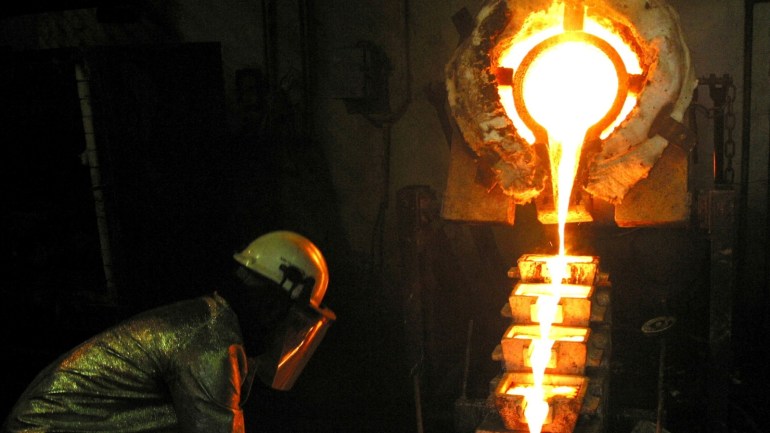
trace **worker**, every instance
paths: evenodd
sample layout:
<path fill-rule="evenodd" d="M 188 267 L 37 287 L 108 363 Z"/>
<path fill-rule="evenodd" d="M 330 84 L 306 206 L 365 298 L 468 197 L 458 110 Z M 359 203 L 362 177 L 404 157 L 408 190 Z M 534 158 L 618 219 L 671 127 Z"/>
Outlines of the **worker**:
<path fill-rule="evenodd" d="M 334 313 L 322 304 L 328 283 L 328 269 L 321 251 L 304 236 L 288 231 L 275 231 L 260 236 L 235 255 L 233 275 L 208 295 L 163 306 L 138 314 L 94 336 L 66 353 L 39 373 L 19 398 L 4 422 L 0 432 L 207 432 L 243 432 L 245 424 L 242 409 L 255 376 L 272 389 L 287 391 L 292 387 L 329 327 L 336 319 Z"/>

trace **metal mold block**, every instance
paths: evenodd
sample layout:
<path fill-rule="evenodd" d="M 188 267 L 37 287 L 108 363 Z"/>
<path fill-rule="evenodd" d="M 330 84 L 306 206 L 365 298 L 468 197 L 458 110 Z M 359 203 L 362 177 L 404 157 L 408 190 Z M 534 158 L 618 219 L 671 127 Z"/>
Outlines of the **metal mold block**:
<path fill-rule="evenodd" d="M 591 316 L 592 298 L 595 289 L 591 286 L 570 285 L 561 287 L 557 318 L 554 323 L 566 326 L 589 326 Z M 518 282 L 509 296 L 509 304 L 512 318 L 515 323 L 537 323 L 536 304 L 539 295 L 545 295 L 552 296 L 556 294 L 551 284 L 535 284 Z"/>
<path fill-rule="evenodd" d="M 543 380 L 545 386 L 564 386 L 577 388 L 574 396 L 568 396 L 556 395 L 548 399 L 550 411 L 548 422 L 542 428 L 542 433 L 572 433 L 580 415 L 587 382 L 585 378 L 581 376 L 546 374 Z M 528 373 L 506 373 L 501 378 L 495 391 L 495 404 L 504 427 L 509 430 L 520 431 L 528 431 L 528 424 L 524 415 L 524 397 L 520 395 L 512 395 L 507 390 L 520 386 L 528 386 L 532 384 L 532 375 Z"/>
<path fill-rule="evenodd" d="M 555 340 L 552 347 L 551 363 L 546 368 L 546 373 L 571 374 L 584 374 L 587 358 L 587 343 L 592 330 L 585 328 L 564 327 L 553 325 L 551 339 Z M 505 372 L 518 372 L 531 371 L 532 367 L 529 361 L 529 356 L 531 345 L 539 332 L 539 325 L 511 325 L 505 333 L 501 341 L 502 356 Z M 566 341 L 573 338 L 580 338 L 580 341 Z"/>
<path fill-rule="evenodd" d="M 599 258 L 591 256 L 568 256 L 567 265 L 568 269 L 566 281 L 562 282 L 568 284 L 587 285 L 592 286 L 595 282 L 599 266 Z M 517 264 L 519 276 L 522 282 L 529 283 L 551 283 L 547 260 L 554 256 L 531 254 L 525 254 L 518 259 Z"/>

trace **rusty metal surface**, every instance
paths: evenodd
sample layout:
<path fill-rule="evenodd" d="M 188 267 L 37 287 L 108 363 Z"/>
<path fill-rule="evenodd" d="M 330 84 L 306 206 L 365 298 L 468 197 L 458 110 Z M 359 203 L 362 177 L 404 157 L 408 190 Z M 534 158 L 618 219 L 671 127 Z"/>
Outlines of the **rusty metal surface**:
<path fill-rule="evenodd" d="M 441 217 L 449 221 L 500 223 L 513 225 L 515 218 L 515 204 L 511 198 L 503 193 L 499 188 L 489 188 L 475 181 L 479 169 L 475 155 L 470 150 L 455 127 L 452 136 L 450 155 L 449 172 L 442 202 Z"/>
<path fill-rule="evenodd" d="M 577 391 L 575 397 L 561 396 L 552 396 L 548 401 L 551 410 L 550 421 L 543 425 L 542 432 L 547 433 L 572 433 L 582 408 L 582 403 L 587 387 L 587 381 L 583 376 L 547 374 L 543 380 L 545 385 L 566 386 L 576 387 Z M 504 373 L 495 392 L 495 403 L 503 425 L 510 430 L 528 430 L 528 425 L 524 416 L 523 396 L 507 394 L 505 391 L 509 388 L 519 385 L 531 385 L 532 381 L 531 374 L 523 373 Z"/>
<path fill-rule="evenodd" d="M 692 211 L 691 196 L 687 189 L 688 167 L 686 152 L 675 146 L 668 146 L 647 176 L 630 189 L 620 204 L 614 205 L 614 221 L 620 227 L 641 227 L 684 226 L 689 223 Z M 468 151 L 467 146 L 458 135 L 454 133 L 452 148 L 450 152 L 449 172 L 443 198 L 441 217 L 451 221 L 502 223 L 513 226 L 515 220 L 516 206 L 513 200 L 496 187 L 489 189 L 476 181 L 479 168 L 476 157 Z M 598 212 L 592 197 L 585 193 L 579 193 L 578 198 L 570 207 L 568 222 L 582 222 L 601 221 L 605 220 Z M 544 224 L 556 224 L 556 216 L 551 198 L 544 191 L 535 199 L 538 221 Z"/>
<path fill-rule="evenodd" d="M 621 204 L 615 205 L 615 221 L 619 227 L 685 226 L 689 221 L 691 214 L 691 197 L 688 191 L 688 154 L 679 147 L 669 145 L 649 173 L 648 177 L 640 181 L 628 191 Z"/>
<path fill-rule="evenodd" d="M 589 323 L 609 323 L 609 319 L 610 313 L 609 309 L 611 298 L 611 288 L 609 285 L 603 286 L 599 286 L 597 283 L 597 287 L 594 292 L 592 299 Z"/>
<path fill-rule="evenodd" d="M 653 227 L 686 226 L 690 221 L 692 213 L 692 199 L 688 187 L 688 153 L 676 146 L 668 146 L 647 176 L 630 189 L 621 203 L 614 205 L 614 222 L 620 227 Z M 453 221 L 506 223 L 513 226 L 515 219 L 515 203 L 498 188 L 494 187 L 490 190 L 476 181 L 479 169 L 476 157 L 469 152 L 465 144 L 454 139 L 450 156 L 449 173 L 443 199 L 442 218 Z M 594 200 L 588 193 L 576 192 L 578 198 L 570 207 L 568 222 L 589 222 L 603 220 L 597 213 Z M 544 191 L 535 200 L 538 219 L 542 224 L 553 224 L 557 222 L 551 196 Z"/>
<path fill-rule="evenodd" d="M 550 282 L 550 275 L 546 261 L 549 256 L 534 254 L 524 254 L 518 259 L 517 264 L 519 276 L 523 282 L 530 283 L 543 283 Z M 593 285 L 597 274 L 599 262 L 598 257 L 580 256 L 576 256 L 576 260 L 566 263 L 569 268 L 568 277 L 564 283 L 568 284 Z"/>
<path fill-rule="evenodd" d="M 608 405 L 611 375 L 608 369 L 603 368 L 599 369 L 592 369 L 585 377 L 585 391 L 583 395 L 578 420 L 570 433 L 602 433 L 605 429 L 605 421 L 608 414 Z M 523 429 L 519 428 L 511 429 L 507 427 L 497 409 L 497 397 L 496 392 L 504 375 L 500 374 L 492 379 L 489 384 L 489 396 L 485 404 L 492 410 L 487 412 L 481 423 L 476 427 L 475 433 L 509 433 L 516 432 L 529 433 L 528 426 L 524 425 Z"/>
<path fill-rule="evenodd" d="M 587 349 L 585 343 L 562 341 L 558 341 L 553 344 L 551 364 L 546 369 L 546 373 L 554 373 L 581 375 L 585 372 Z M 503 361 L 506 371 L 515 372 L 522 372 L 531 371 L 532 368 L 528 360 L 527 353 L 532 340 L 528 340 L 512 338 L 503 338 L 501 344 L 503 357 Z"/>
<path fill-rule="evenodd" d="M 603 417 L 607 415 L 607 403 L 609 395 L 610 375 L 609 369 L 601 368 L 603 369 L 593 369 L 587 376 L 587 389 L 583 399 L 581 414 L 591 417 Z"/>
<path fill-rule="evenodd" d="M 476 428 L 475 433 L 529 433 L 529 429 L 519 430 L 511 430 L 505 427 L 498 413 L 497 412 L 488 414 L 480 425 Z M 577 422 L 571 433 L 605 433 L 605 423 L 603 417 L 580 417 Z"/>
<path fill-rule="evenodd" d="M 614 205 L 614 221 L 620 227 L 646 227 L 685 226 L 690 222 L 692 201 L 687 185 L 688 177 L 688 154 L 679 147 L 669 145 L 646 177 L 630 189 L 620 204 Z M 476 157 L 470 153 L 461 138 L 454 134 L 450 155 L 449 172 L 443 198 L 441 217 L 451 221 L 503 223 L 514 225 L 516 204 L 496 186 L 490 189 L 477 182 L 479 167 Z M 568 222 L 590 222 L 604 219 L 597 216 L 594 199 L 585 193 L 580 193 L 577 201 L 571 205 Z M 556 224 L 556 217 L 551 198 L 544 191 L 535 200 L 539 221 L 544 224 Z"/>
<path fill-rule="evenodd" d="M 652 124 L 648 133 L 648 137 L 652 137 L 655 135 L 660 135 L 670 143 L 681 148 L 686 152 L 688 152 L 693 149 L 696 143 L 696 138 L 695 134 L 681 122 L 675 119 L 670 116 L 673 109 L 673 104 L 668 104 L 661 109 Z"/>
<path fill-rule="evenodd" d="M 609 368 L 610 357 L 611 353 L 611 332 L 608 325 L 600 325 L 592 327 L 591 335 L 587 343 L 586 356 L 586 371 L 592 368 Z"/>

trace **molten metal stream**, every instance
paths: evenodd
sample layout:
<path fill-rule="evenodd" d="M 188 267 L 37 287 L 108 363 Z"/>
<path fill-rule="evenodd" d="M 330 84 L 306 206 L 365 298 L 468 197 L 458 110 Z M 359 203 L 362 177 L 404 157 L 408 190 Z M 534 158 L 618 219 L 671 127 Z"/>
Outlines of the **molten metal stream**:
<path fill-rule="evenodd" d="M 565 42 L 547 50 L 534 60 L 524 78 L 522 90 L 530 113 L 534 119 L 548 131 L 548 146 L 553 194 L 558 216 L 559 254 L 548 260 L 548 267 L 554 289 L 555 296 L 539 296 L 537 303 L 539 312 L 537 319 L 540 325 L 540 337 L 532 342 L 531 362 L 533 373 L 533 386 L 526 398 L 525 416 L 531 433 L 540 433 L 550 410 L 543 382 L 545 369 L 549 362 L 554 341 L 549 338 L 550 332 L 560 299 L 560 288 L 566 276 L 567 264 L 564 232 L 568 214 L 570 198 L 586 133 L 590 127 L 600 121 L 612 107 L 619 84 L 616 71 L 612 63 L 600 49 L 583 42 Z"/>

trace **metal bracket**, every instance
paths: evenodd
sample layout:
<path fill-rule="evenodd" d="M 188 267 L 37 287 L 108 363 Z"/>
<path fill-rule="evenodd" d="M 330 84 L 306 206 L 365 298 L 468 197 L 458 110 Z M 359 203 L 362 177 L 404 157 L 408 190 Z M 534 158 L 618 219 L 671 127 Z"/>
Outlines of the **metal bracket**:
<path fill-rule="evenodd" d="M 652 138 L 656 135 L 660 135 L 670 143 L 688 152 L 694 148 L 696 142 L 694 134 L 682 123 L 674 119 L 670 116 L 674 105 L 669 103 L 661 109 L 653 122 L 648 134 L 648 138 Z"/>

